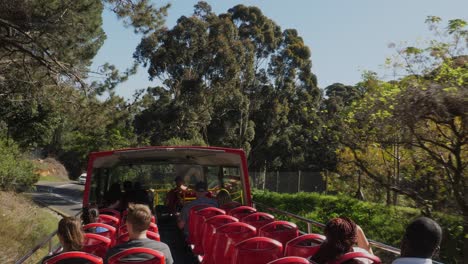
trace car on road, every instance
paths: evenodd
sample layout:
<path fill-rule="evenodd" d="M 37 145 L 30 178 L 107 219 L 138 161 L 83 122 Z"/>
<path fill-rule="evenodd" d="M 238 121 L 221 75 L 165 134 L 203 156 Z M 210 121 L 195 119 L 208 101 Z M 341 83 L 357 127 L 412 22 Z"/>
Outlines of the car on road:
<path fill-rule="evenodd" d="M 83 186 L 86 182 L 87 175 L 86 173 L 82 173 L 79 177 L 78 180 L 79 184 L 83 184 Z"/>

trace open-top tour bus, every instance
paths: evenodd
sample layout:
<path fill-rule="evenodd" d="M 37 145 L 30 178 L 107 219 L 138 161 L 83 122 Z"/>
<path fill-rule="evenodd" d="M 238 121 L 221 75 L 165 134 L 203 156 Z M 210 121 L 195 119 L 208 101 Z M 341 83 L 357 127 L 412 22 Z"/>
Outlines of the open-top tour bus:
<path fill-rule="evenodd" d="M 90 240 L 85 241 L 86 253 L 74 252 L 82 257 L 88 257 L 87 252 L 103 258 L 110 247 L 128 239 L 128 233 L 125 233 L 125 211 L 119 212 L 106 206 L 107 196 L 116 185 L 122 198 L 126 195 L 121 190 L 125 183 L 133 185 L 133 191 L 142 189 L 149 199 L 151 208 L 157 217 L 153 217 L 154 222 L 147 231 L 148 238 L 163 241 L 169 246 L 175 264 L 192 263 L 214 264 L 221 263 L 277 263 L 307 263 L 305 258 L 317 250 L 324 238 L 321 234 L 314 234 L 314 227 L 323 228 L 324 224 L 272 207 L 256 203 L 252 198 L 245 152 L 240 149 L 213 147 L 185 146 L 162 146 L 125 149 L 90 153 L 89 157 L 82 205 L 83 209 L 82 214 L 86 215 L 90 207 L 99 206 L 103 222 L 84 225 L 84 230 L 88 226 L 105 225 L 108 229 L 108 236 L 99 240 L 100 235 L 89 234 Z M 179 225 L 179 214 L 166 211 L 163 215 L 166 194 L 175 186 L 175 177 L 184 179 L 186 187 L 182 201 L 187 203 L 196 198 L 192 188 L 200 181 L 207 183 L 209 195 L 213 197 L 222 189 L 229 191 L 236 208 L 193 207 L 191 214 L 188 238 Z M 399 254 L 399 249 L 374 241 L 368 240 L 380 254 Z M 51 240 L 57 231 L 50 235 L 42 242 L 16 263 L 21 264 L 38 249 L 48 243 L 50 252 L 54 252 L 51 247 Z M 379 258 L 366 253 L 352 252 L 342 258 L 367 258 L 374 263 L 380 263 Z M 117 224 L 113 226 L 104 224 L 107 220 Z M 302 223 L 303 230 L 299 230 L 296 223 Z M 279 219 L 288 219 L 295 222 L 279 221 Z M 120 219 L 112 216 L 112 212 L 118 214 Z M 303 262 L 286 262 L 299 260 Z"/>

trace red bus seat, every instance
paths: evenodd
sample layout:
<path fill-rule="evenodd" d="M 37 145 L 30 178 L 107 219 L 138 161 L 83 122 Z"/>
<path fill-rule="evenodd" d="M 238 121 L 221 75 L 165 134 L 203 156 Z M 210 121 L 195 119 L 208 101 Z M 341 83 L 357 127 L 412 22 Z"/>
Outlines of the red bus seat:
<path fill-rule="evenodd" d="M 320 244 L 326 239 L 325 236 L 318 234 L 306 234 L 295 238 L 289 241 L 285 246 L 285 256 L 297 256 L 307 258 L 314 255 L 318 250 L 320 248 Z"/>
<path fill-rule="evenodd" d="M 129 241 L 129 236 L 128 232 L 126 233 L 120 234 L 117 240 L 117 244 L 121 244 Z M 157 241 L 160 241 L 160 235 L 157 233 L 149 231 L 146 232 L 147 238 Z"/>
<path fill-rule="evenodd" d="M 239 219 L 241 219 L 246 216 L 254 213 L 257 212 L 255 208 L 248 206 L 240 206 L 230 210 L 229 215 L 230 215 Z"/>
<path fill-rule="evenodd" d="M 215 232 L 217 228 L 224 225 L 229 223 L 238 222 L 238 219 L 228 215 L 217 215 L 205 220 L 204 225 L 204 230 L 203 232 L 204 236 L 202 241 L 204 252 L 204 256 L 202 262 L 204 264 L 214 264 L 212 253 L 213 255 L 213 249 L 214 245 L 213 244 Z"/>
<path fill-rule="evenodd" d="M 241 203 L 234 201 L 230 202 L 229 202 L 221 206 L 220 205 L 220 209 L 221 209 L 225 210 L 226 214 L 230 214 L 228 213 L 233 209 L 242 205 Z"/>
<path fill-rule="evenodd" d="M 374 255 L 368 253 L 360 252 L 351 252 L 345 254 L 338 259 L 334 261 L 330 262 L 330 264 L 341 264 L 346 262 L 352 259 L 364 259 L 371 260 L 373 264 L 381 264 L 381 262 L 380 258 Z"/>
<path fill-rule="evenodd" d="M 209 207 L 201 209 L 195 212 L 196 220 L 197 221 L 195 224 L 197 228 L 194 231 L 194 237 L 193 235 L 194 240 L 192 241 L 194 245 L 193 253 L 199 255 L 204 253 L 202 242 L 205 238 L 206 237 L 204 233 L 203 234 L 204 228 L 204 224 L 207 219 L 217 215 L 224 215 L 225 211 L 221 209 L 213 207 Z"/>
<path fill-rule="evenodd" d="M 213 244 L 213 257 L 214 263 L 231 263 L 233 259 L 233 255 L 236 244 L 246 239 L 256 236 L 257 232 L 256 228 L 245 223 L 239 222 L 233 222 L 216 228 Z"/>
<path fill-rule="evenodd" d="M 286 221 L 275 221 L 265 225 L 259 229 L 259 236 L 269 237 L 276 240 L 280 242 L 284 245 L 289 241 L 297 237 L 298 237 L 299 232 L 296 224 Z"/>
<path fill-rule="evenodd" d="M 300 257 L 288 256 L 290 257 L 285 257 L 278 259 L 272 261 L 267 264 L 310 264 L 309 260 L 305 259 L 307 258 Z"/>
<path fill-rule="evenodd" d="M 110 247 L 112 242 L 111 239 L 98 234 L 89 233 L 85 233 L 84 236 L 84 241 L 82 251 L 91 254 L 104 258 L 107 252 Z"/>
<path fill-rule="evenodd" d="M 60 262 L 73 260 L 71 259 L 79 259 L 86 260 L 91 263 L 94 264 L 101 264 L 103 263 L 103 259 L 101 258 L 88 253 L 76 251 L 72 251 L 68 252 L 62 253 L 49 259 L 45 261 L 45 264 L 54 264 Z"/>
<path fill-rule="evenodd" d="M 134 247 L 136 248 L 132 248 L 124 250 L 110 257 L 108 261 L 108 264 L 130 264 L 128 263 L 137 264 L 165 264 L 165 259 L 164 255 L 160 252 L 152 249 L 139 247 Z M 120 260 L 130 255 L 134 255 L 135 254 L 147 254 L 153 256 L 153 259 L 143 261 L 133 262 L 127 262 L 124 260 Z"/>
<path fill-rule="evenodd" d="M 282 257 L 283 248 L 282 244 L 278 241 L 270 238 L 264 237 L 252 237 L 254 238 L 247 239 L 237 244 L 235 248 L 232 264 L 242 264 L 246 263 L 253 264 L 264 264 L 272 261 Z"/>
<path fill-rule="evenodd" d="M 156 223 L 156 219 L 154 215 L 151 217 L 151 223 L 157 224 Z"/>
<path fill-rule="evenodd" d="M 189 230 L 187 241 L 189 244 L 193 244 L 194 238 L 194 233 L 196 228 L 198 228 L 196 224 L 197 220 L 196 219 L 195 212 L 204 208 L 211 207 L 213 206 L 206 204 L 199 204 L 201 205 L 196 205 L 191 208 L 190 209 L 188 218 L 189 222 L 189 226 L 188 230 Z"/>
<path fill-rule="evenodd" d="M 148 231 L 155 232 L 155 233 L 159 233 L 159 230 L 157 225 L 153 223 L 150 223 L 150 225 L 148 229 Z M 121 236 L 120 235 L 128 232 L 127 226 L 126 224 L 119 227 L 119 234 L 117 235 Z"/>
<path fill-rule="evenodd" d="M 246 216 L 241 219 L 240 221 L 246 223 L 255 227 L 258 229 L 265 225 L 274 221 L 275 220 L 274 216 L 266 213 L 261 212 L 257 212 Z"/>
<path fill-rule="evenodd" d="M 111 246 L 114 246 L 116 241 L 116 228 L 112 226 L 106 224 L 100 223 L 91 223 L 84 226 L 83 225 L 83 230 L 86 232 L 90 232 L 90 230 L 94 229 L 97 227 L 101 227 L 107 229 L 107 231 L 98 233 L 98 234 L 108 238 L 111 239 Z"/>
<path fill-rule="evenodd" d="M 99 223 L 103 223 L 118 228 L 120 223 L 120 219 L 116 217 L 109 215 L 101 214 L 103 215 L 99 215 L 98 220 Z"/>
<path fill-rule="evenodd" d="M 103 209 L 99 209 L 99 213 L 101 214 L 110 215 L 115 217 L 119 219 L 121 218 L 121 213 L 118 211 L 114 209 L 108 208 L 101 208 Z"/>

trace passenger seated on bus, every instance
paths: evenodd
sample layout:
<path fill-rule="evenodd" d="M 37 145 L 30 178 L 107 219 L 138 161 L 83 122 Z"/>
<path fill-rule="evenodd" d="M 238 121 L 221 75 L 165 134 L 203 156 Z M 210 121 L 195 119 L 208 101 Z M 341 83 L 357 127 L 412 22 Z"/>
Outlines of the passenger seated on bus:
<path fill-rule="evenodd" d="M 326 239 L 321 245 L 317 253 L 310 258 L 313 263 L 324 264 L 337 259 L 346 253 L 353 252 L 363 252 L 372 253 L 370 245 L 361 228 L 355 224 L 352 220 L 346 217 L 332 218 L 325 226 L 324 232 Z M 370 260 L 360 259 L 355 260 L 346 261 L 346 264 L 366 263 L 370 263 Z M 356 243 L 358 247 L 353 247 Z"/>
<path fill-rule="evenodd" d="M 407 227 L 401 243 L 401 256 L 393 261 L 392 264 L 416 264 L 418 263 L 423 264 L 428 263 L 426 264 L 432 263 L 432 257 L 438 253 L 442 237 L 442 228 L 433 220 L 426 217 L 420 217 L 411 222 Z"/>
<path fill-rule="evenodd" d="M 104 196 L 105 203 L 104 206 L 111 209 L 122 210 L 122 205 L 121 201 L 122 197 L 122 194 L 119 183 L 113 183 L 109 189 Z"/>
<path fill-rule="evenodd" d="M 179 228 L 183 228 L 184 230 L 185 235 L 188 236 L 189 218 L 188 220 L 190 209 L 193 207 L 197 205 L 207 204 L 212 206 L 217 207 L 217 202 L 215 199 L 209 198 L 207 196 L 208 191 L 207 184 L 204 182 L 200 181 L 195 184 L 196 199 L 185 205 L 182 209 L 181 214 L 181 218 L 178 223 Z"/>
<path fill-rule="evenodd" d="M 150 225 L 152 215 L 148 206 L 140 204 L 129 204 L 128 213 L 126 220 L 127 227 L 129 235 L 129 241 L 111 248 L 107 253 L 105 259 L 105 263 L 107 263 L 108 259 L 114 255 L 126 249 L 137 247 L 149 248 L 161 252 L 165 257 L 167 264 L 173 264 L 173 259 L 169 247 L 164 243 L 153 240 L 147 238 L 146 233 Z M 152 258 L 151 256 L 143 254 L 136 254 L 122 259 L 129 262 L 147 260 Z"/>
<path fill-rule="evenodd" d="M 133 203 L 135 202 L 133 184 L 131 181 L 124 181 L 123 184 L 123 189 L 124 191 L 122 195 L 122 209 L 125 210 L 128 206 L 128 204 Z"/>
<path fill-rule="evenodd" d="M 89 208 L 88 211 L 88 217 L 89 215 L 88 222 L 87 221 L 86 224 L 91 223 L 97 223 L 99 218 L 99 210 L 96 208 Z M 90 230 L 93 233 L 101 233 L 106 232 L 109 230 L 103 227 L 96 227 Z M 84 219 L 84 215 L 83 213 L 83 217 Z M 87 232 L 89 232 L 88 230 Z"/>
<path fill-rule="evenodd" d="M 64 217 L 59 221 L 58 226 L 57 235 L 61 245 L 63 249 L 60 253 L 53 255 L 45 257 L 42 261 L 43 264 L 49 259 L 59 254 L 71 251 L 80 251 L 82 248 L 84 240 L 84 234 L 82 230 L 80 221 L 78 219 L 70 217 Z M 87 260 L 75 259 L 69 260 L 63 260 L 58 263 L 62 263 L 79 264 L 88 263 Z"/>
<path fill-rule="evenodd" d="M 153 196 L 152 192 L 144 187 L 141 183 L 142 182 L 135 182 L 133 191 L 134 191 L 133 203 L 142 204 L 146 204 L 149 208 L 153 208 Z"/>
<path fill-rule="evenodd" d="M 216 197 L 217 202 L 219 207 L 230 202 L 232 202 L 232 199 L 229 193 L 226 189 L 221 189 L 218 193 Z"/>
<path fill-rule="evenodd" d="M 181 176 L 176 176 L 175 181 L 176 187 L 172 189 L 167 193 L 166 198 L 165 204 L 167 207 L 170 213 L 175 214 L 178 212 L 180 212 L 184 205 L 184 192 L 186 191 L 187 187 L 183 184 L 186 184 Z"/>

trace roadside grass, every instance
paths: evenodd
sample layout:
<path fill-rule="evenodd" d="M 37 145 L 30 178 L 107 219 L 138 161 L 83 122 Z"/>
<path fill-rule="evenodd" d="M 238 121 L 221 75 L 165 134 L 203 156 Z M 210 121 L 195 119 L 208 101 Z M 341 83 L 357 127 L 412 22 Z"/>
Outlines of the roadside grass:
<path fill-rule="evenodd" d="M 29 199 L 20 194 L 9 192 L 0 192 L 0 263 L 13 263 L 19 259 L 48 235 L 52 233 L 57 227 L 59 216 L 51 212 L 45 208 L 41 208 L 36 205 Z M 48 246 L 46 243 L 46 247 L 36 252 L 26 263 L 37 263 L 47 254 Z M 53 245 L 57 244 L 56 236 L 53 241 Z"/>

